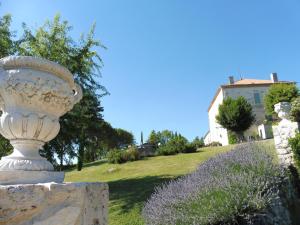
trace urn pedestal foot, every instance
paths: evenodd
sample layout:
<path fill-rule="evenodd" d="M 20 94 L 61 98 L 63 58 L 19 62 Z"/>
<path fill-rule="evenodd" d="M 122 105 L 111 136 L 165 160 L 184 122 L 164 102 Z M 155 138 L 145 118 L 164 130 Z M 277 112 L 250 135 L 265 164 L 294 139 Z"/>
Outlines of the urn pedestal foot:
<path fill-rule="evenodd" d="M 44 158 L 39 155 L 39 150 L 45 143 L 40 141 L 34 140 L 12 140 L 9 142 L 13 145 L 14 149 L 13 153 L 5 157 L 0 160 L 0 185 L 21 184 L 30 184 L 51 182 L 55 182 L 59 183 L 63 182 L 64 178 L 64 172 L 54 172 L 54 169 L 51 163 Z"/>
<path fill-rule="evenodd" d="M 18 170 L 14 171 L 0 171 L 0 185 L 6 185 L 25 184 L 29 184 L 46 183 L 53 182 L 58 183 L 62 183 L 64 180 L 64 172 L 44 171 L 27 171 Z"/>

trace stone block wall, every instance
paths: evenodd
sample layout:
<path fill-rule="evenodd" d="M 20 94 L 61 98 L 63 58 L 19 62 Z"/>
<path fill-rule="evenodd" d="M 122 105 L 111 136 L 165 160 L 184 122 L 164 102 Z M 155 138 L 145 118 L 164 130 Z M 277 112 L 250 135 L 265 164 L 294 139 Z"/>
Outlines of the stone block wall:
<path fill-rule="evenodd" d="M 12 185 L 4 185 L 0 186 L 0 225 L 108 225 L 108 185 L 104 183 L 44 183 L 42 184 Z"/>
<path fill-rule="evenodd" d="M 288 142 L 289 138 L 294 137 L 297 131 L 299 131 L 299 124 L 295 122 L 293 122 L 289 120 L 282 120 L 277 126 L 273 126 L 273 131 L 275 146 L 279 159 L 282 164 L 289 165 L 293 162 L 292 157 L 292 150 L 290 146 L 289 148 Z"/>
<path fill-rule="evenodd" d="M 295 137 L 296 133 L 299 132 L 299 124 L 296 122 L 291 121 L 290 117 L 291 105 L 290 103 L 286 102 L 280 102 L 274 106 L 276 112 L 281 120 L 278 125 L 271 127 L 273 128 L 273 132 L 275 145 L 276 150 L 281 164 L 288 166 L 292 164 L 293 162 L 293 156 L 291 147 L 290 147 L 288 142 L 290 138 Z"/>

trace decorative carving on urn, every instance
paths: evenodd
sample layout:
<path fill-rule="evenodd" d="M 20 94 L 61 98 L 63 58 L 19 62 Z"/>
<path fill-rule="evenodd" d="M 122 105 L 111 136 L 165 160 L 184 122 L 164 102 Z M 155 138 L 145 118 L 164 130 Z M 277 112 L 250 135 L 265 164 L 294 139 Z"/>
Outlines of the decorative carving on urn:
<path fill-rule="evenodd" d="M 82 94 L 80 86 L 75 84 L 73 76 L 67 69 L 58 64 L 41 58 L 25 56 L 10 56 L 0 60 L 0 108 L 2 112 L 0 120 L 0 132 L 5 138 L 9 139 L 14 148 L 13 153 L 7 157 L 3 157 L 0 162 L 0 171 L 15 171 L 19 170 L 26 171 L 52 171 L 53 167 L 48 161 L 39 155 L 39 151 L 45 143 L 55 138 L 60 129 L 59 118 L 71 109 L 82 98 Z"/>

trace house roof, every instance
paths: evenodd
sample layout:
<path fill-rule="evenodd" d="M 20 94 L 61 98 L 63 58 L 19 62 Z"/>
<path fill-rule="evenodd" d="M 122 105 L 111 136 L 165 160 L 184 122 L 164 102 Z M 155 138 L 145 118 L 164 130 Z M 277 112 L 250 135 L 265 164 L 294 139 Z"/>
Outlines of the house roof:
<path fill-rule="evenodd" d="M 221 90 L 227 88 L 238 88 L 245 87 L 262 86 L 269 86 L 273 84 L 274 84 L 274 82 L 271 80 L 267 80 L 249 79 L 243 79 L 236 81 L 232 84 L 221 85 L 218 89 L 214 97 L 209 106 L 208 111 L 209 111 L 216 99 Z M 275 83 L 279 83 L 294 83 L 296 82 L 283 81 L 279 81 Z"/>
<path fill-rule="evenodd" d="M 251 79 L 243 79 L 239 80 L 235 82 L 233 82 L 235 83 L 230 85 L 243 85 L 258 84 L 273 84 L 273 81 L 269 80 L 265 80 Z"/>

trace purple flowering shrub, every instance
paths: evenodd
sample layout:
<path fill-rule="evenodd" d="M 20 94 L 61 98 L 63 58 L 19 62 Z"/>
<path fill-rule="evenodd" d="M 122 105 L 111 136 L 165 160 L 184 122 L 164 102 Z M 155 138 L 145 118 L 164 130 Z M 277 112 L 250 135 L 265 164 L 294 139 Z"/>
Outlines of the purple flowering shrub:
<path fill-rule="evenodd" d="M 234 150 L 227 153 L 219 155 L 205 162 L 198 167 L 196 171 L 188 175 L 182 177 L 156 188 L 155 191 L 145 205 L 142 213 L 147 225 L 189 225 L 212 224 L 240 224 L 255 215 L 265 215 L 272 205 L 279 204 L 277 199 L 280 199 L 280 188 L 286 175 L 285 170 L 276 163 L 273 156 L 261 147 L 254 144 L 246 144 L 237 146 Z M 284 215 L 277 215 L 273 213 L 271 225 L 276 220 L 289 220 Z"/>

